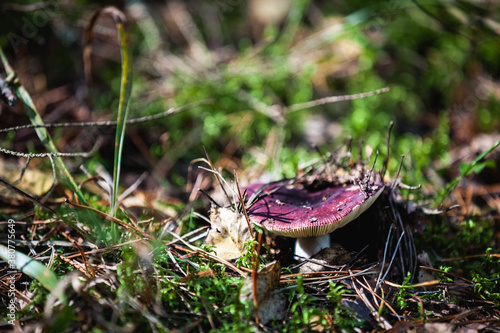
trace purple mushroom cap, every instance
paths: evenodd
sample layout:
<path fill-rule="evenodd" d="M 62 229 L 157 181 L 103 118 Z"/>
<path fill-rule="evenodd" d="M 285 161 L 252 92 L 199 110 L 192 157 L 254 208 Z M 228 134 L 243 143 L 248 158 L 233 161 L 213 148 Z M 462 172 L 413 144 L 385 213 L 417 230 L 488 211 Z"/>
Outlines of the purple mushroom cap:
<path fill-rule="evenodd" d="M 327 234 L 345 225 L 356 218 L 373 204 L 384 188 L 383 183 L 372 183 L 366 187 L 355 184 L 351 184 L 324 186 L 318 189 L 311 186 L 275 184 L 268 185 L 256 183 L 246 187 L 249 197 L 257 194 L 257 199 L 248 210 L 248 214 L 251 221 L 262 226 L 273 233 L 294 238 L 311 237 Z"/>

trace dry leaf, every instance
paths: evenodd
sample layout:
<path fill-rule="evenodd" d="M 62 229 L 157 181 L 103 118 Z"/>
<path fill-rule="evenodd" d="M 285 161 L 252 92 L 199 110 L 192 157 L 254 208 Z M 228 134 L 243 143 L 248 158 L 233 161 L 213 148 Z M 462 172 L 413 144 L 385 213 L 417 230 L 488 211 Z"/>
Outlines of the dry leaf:
<path fill-rule="evenodd" d="M 333 243 L 330 248 L 325 248 L 320 252 L 312 256 L 305 264 L 300 267 L 299 272 L 303 274 L 314 272 L 318 272 L 327 270 L 332 269 L 327 266 L 340 265 L 350 259 L 350 254 L 339 244 Z"/>
<path fill-rule="evenodd" d="M 286 305 L 286 300 L 283 295 L 276 293 L 275 288 L 279 285 L 281 270 L 279 262 L 275 261 L 262 268 L 257 272 L 257 287 L 256 285 L 259 320 L 263 325 L 274 319 L 283 319 L 285 315 Z M 246 301 L 252 304 L 254 300 L 253 295 L 253 280 L 250 274 L 246 279 L 241 291 L 240 298 L 241 302 Z"/>
<path fill-rule="evenodd" d="M 208 233 L 206 240 L 206 245 L 215 245 L 214 249 L 217 255 L 222 258 L 228 260 L 238 258 L 242 256 L 245 247 L 244 242 L 248 241 L 252 239 L 245 216 L 237 212 L 230 208 L 222 208 L 212 205 L 210 218 L 211 222 L 211 228 Z"/>
<path fill-rule="evenodd" d="M 417 277 L 419 283 L 422 283 L 430 281 L 437 279 L 436 278 L 434 274 L 424 269 L 420 269 Z M 418 254 L 418 258 L 420 265 L 423 265 L 429 267 L 433 267 L 432 262 L 427 252 L 426 251 L 422 251 L 422 253 Z"/>
<path fill-rule="evenodd" d="M 50 174 L 44 173 L 32 167 L 26 169 L 22 178 L 19 182 L 18 181 L 21 174 L 22 167 L 17 163 L 8 162 L 4 160 L 0 160 L 0 177 L 21 190 L 35 197 L 40 197 L 49 191 L 53 183 L 53 178 L 51 172 Z M 3 199 L 24 202 L 25 198 L 7 188 L 0 186 L 0 195 Z"/>

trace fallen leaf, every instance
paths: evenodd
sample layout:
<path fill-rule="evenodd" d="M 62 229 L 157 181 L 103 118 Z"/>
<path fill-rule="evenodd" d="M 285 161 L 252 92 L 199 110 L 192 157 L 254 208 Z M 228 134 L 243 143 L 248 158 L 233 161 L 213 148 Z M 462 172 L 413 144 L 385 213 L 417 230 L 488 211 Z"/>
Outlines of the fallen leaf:
<path fill-rule="evenodd" d="M 279 262 L 275 261 L 257 271 L 257 278 L 256 285 L 259 320 L 263 325 L 275 319 L 279 320 L 284 318 L 286 310 L 286 299 L 282 294 L 278 294 L 275 289 L 279 285 L 281 270 Z M 240 301 L 244 302 L 248 302 L 253 305 L 254 300 L 253 293 L 254 288 L 252 276 L 248 275 L 246 278 L 240 294 Z"/>
<path fill-rule="evenodd" d="M 230 208 L 222 208 L 212 205 L 210 218 L 211 224 L 211 228 L 208 233 L 205 243 L 208 245 L 214 245 L 217 256 L 227 260 L 238 258 L 242 256 L 245 248 L 244 242 L 248 241 L 253 239 L 248 228 L 248 223 L 244 215 L 237 212 Z"/>
<path fill-rule="evenodd" d="M 305 264 L 300 267 L 299 272 L 303 274 L 314 272 L 318 272 L 327 270 L 332 269 L 328 266 L 340 265 L 350 259 L 350 254 L 339 244 L 331 244 L 331 248 L 326 248 L 311 257 Z"/>
<path fill-rule="evenodd" d="M 422 283 L 434 280 L 436 279 L 436 276 L 432 273 L 431 272 L 424 269 L 420 269 L 418 273 L 417 279 L 419 283 Z M 423 251 L 422 253 L 418 254 L 418 260 L 420 265 L 429 267 L 433 267 L 432 262 L 427 252 Z"/>
<path fill-rule="evenodd" d="M 48 174 L 40 171 L 32 167 L 27 168 L 24 172 L 23 178 L 19 179 L 21 175 L 22 167 L 17 163 L 8 162 L 4 160 L 0 160 L 0 177 L 9 183 L 15 186 L 24 192 L 36 197 L 40 197 L 49 191 L 53 183 L 53 179 L 52 174 Z M 0 198 L 9 201 L 16 201 L 19 203 L 24 203 L 26 199 L 20 195 L 7 188 L 0 186 Z"/>

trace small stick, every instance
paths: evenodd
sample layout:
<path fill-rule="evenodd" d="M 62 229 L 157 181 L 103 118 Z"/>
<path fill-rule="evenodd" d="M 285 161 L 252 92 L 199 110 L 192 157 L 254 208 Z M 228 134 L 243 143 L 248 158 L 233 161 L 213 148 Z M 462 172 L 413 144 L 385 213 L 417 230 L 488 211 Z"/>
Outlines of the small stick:
<path fill-rule="evenodd" d="M 245 217 L 251 237 L 253 238 L 255 237 L 254 235 L 252 226 L 248 216 L 246 206 L 245 208 L 245 203 L 246 189 L 243 196 L 241 193 L 241 191 L 236 171 L 234 171 L 234 175 L 239 197 L 238 196 L 239 204 L 241 205 L 243 213 Z"/>
<path fill-rule="evenodd" d="M 405 155 L 401 155 L 400 163 L 397 171 L 396 176 L 392 185 L 391 184 L 391 189 L 393 189 L 396 184 L 398 180 L 399 175 L 402 167 L 404 156 L 405 158 Z"/>
<path fill-rule="evenodd" d="M 283 113 L 289 113 L 313 107 L 330 103 L 336 103 L 336 102 L 352 100 L 369 97 L 383 93 L 387 92 L 391 89 L 387 87 L 373 91 L 362 93 L 350 95 L 335 96 L 331 96 L 303 103 L 295 104 L 285 108 Z"/>
<path fill-rule="evenodd" d="M 210 202 L 220 208 L 221 208 L 221 204 L 220 206 L 207 192 L 200 188 L 198 188 L 198 192 L 199 191 L 205 195 L 209 200 Z"/>
<path fill-rule="evenodd" d="M 327 164 L 328 162 L 325 157 L 322 153 L 319 147 L 315 144 L 313 144 L 313 148 L 317 151 L 324 163 Z"/>
<path fill-rule="evenodd" d="M 368 178 L 367 181 L 367 185 L 369 184 L 371 177 L 372 174 L 378 157 L 379 153 L 379 151 L 377 150 L 375 158 L 372 166 L 369 172 Z"/>
<path fill-rule="evenodd" d="M 347 152 L 350 152 L 351 150 L 352 143 L 353 139 L 354 138 L 350 137 L 347 140 Z"/>
<path fill-rule="evenodd" d="M 231 202 L 231 199 L 227 193 L 218 175 L 218 173 L 215 169 L 212 163 L 208 154 L 205 146 L 203 146 L 203 147 L 206 157 L 207 160 L 211 169 L 215 174 L 215 176 L 220 186 L 229 202 Z"/>
<path fill-rule="evenodd" d="M 6 128 L 0 129 L 0 133 L 5 132 L 13 131 L 17 131 L 23 129 L 31 128 L 35 129 L 40 128 L 72 127 L 112 127 L 117 126 L 117 121 L 95 121 L 93 122 L 72 122 L 58 123 L 36 124 L 29 124 Z M 126 120 L 126 124 L 136 124 L 150 121 L 158 119 L 164 117 L 182 112 L 195 107 L 212 103 L 214 101 L 209 99 L 191 103 L 185 106 L 176 108 L 170 108 L 160 113 L 148 116 L 137 118 L 133 118 Z"/>
<path fill-rule="evenodd" d="M 361 138 L 360 142 L 359 151 L 358 160 L 358 164 L 362 164 L 363 160 L 363 148 L 364 142 Z"/>
<path fill-rule="evenodd" d="M 398 185 L 398 187 L 406 189 L 413 190 L 421 189 L 422 187 L 422 185 L 420 184 L 416 186 L 413 186 L 407 185 L 403 183 L 399 182 Z"/>
<path fill-rule="evenodd" d="M 387 171 L 389 159 L 390 149 L 390 141 L 391 131 L 394 124 L 394 123 L 392 120 L 389 125 L 387 136 L 387 144 L 386 142 L 387 149 L 387 153 L 386 158 L 384 162 L 384 167 L 382 173 L 382 180 L 383 180 Z"/>
<path fill-rule="evenodd" d="M 258 244 L 256 249 L 254 244 L 254 261 L 252 271 L 252 283 L 253 295 L 253 299 L 255 310 L 255 320 L 257 324 L 259 324 L 258 305 L 258 297 L 257 293 L 258 285 L 258 272 L 257 270 L 259 262 L 259 257 L 262 239 L 262 233 L 257 233 L 256 237 Z"/>

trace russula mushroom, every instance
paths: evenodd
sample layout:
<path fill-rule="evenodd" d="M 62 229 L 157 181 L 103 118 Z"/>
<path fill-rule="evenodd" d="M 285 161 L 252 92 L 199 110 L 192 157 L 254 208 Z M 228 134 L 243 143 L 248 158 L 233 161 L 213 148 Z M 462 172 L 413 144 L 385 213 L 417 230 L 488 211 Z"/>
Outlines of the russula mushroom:
<path fill-rule="evenodd" d="M 383 183 L 372 182 L 368 184 L 334 184 L 324 183 L 318 186 L 280 182 L 268 184 L 252 184 L 245 188 L 249 196 L 254 195 L 254 201 L 248 209 L 248 215 L 251 222 L 262 226 L 270 232 L 284 236 L 296 238 L 295 255 L 308 258 L 321 250 L 330 246 L 330 233 L 336 229 L 344 226 L 355 219 L 372 205 L 384 189 Z"/>

